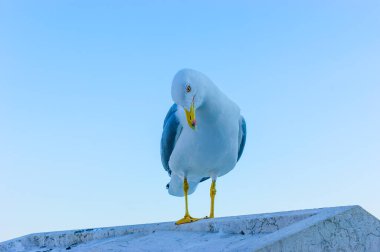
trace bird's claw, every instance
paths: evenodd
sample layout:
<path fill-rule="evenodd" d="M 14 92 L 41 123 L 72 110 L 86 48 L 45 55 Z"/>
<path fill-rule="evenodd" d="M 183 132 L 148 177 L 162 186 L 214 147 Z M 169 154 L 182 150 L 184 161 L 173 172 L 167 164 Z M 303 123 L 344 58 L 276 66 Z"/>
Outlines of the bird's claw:
<path fill-rule="evenodd" d="M 210 216 L 206 216 L 202 219 L 210 219 L 215 218 L 213 216 L 209 217 Z"/>
<path fill-rule="evenodd" d="M 179 225 L 189 223 L 190 223 L 200 220 L 200 218 L 194 218 L 189 215 L 185 215 L 182 219 L 179 220 L 174 224 Z"/>

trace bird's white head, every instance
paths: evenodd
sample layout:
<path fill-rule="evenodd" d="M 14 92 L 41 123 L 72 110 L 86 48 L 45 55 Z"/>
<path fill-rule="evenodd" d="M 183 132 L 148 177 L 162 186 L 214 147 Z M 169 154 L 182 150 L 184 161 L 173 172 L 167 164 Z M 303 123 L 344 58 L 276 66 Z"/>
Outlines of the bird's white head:
<path fill-rule="evenodd" d="M 173 101 L 184 109 L 189 127 L 195 129 L 197 124 L 196 117 L 196 110 L 203 105 L 206 96 L 208 88 L 211 83 L 207 76 L 195 70 L 189 69 L 183 69 L 178 72 L 174 77 L 172 84 L 171 92 Z"/>

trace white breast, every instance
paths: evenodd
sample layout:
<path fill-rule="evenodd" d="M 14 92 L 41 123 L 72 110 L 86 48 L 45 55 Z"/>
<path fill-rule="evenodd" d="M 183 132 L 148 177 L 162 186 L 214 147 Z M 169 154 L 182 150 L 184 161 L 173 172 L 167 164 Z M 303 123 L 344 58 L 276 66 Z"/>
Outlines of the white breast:
<path fill-rule="evenodd" d="M 183 125 L 183 130 L 177 142 L 169 161 L 169 165 L 173 173 L 182 177 L 186 176 L 191 181 L 198 181 L 204 177 L 217 177 L 222 176 L 234 168 L 237 161 L 240 111 L 236 104 L 226 98 L 223 103 L 217 104 L 210 109 L 199 108 L 197 111 L 197 128 L 194 132 L 187 124 L 183 109 L 179 107 L 177 114 L 181 124 Z"/>

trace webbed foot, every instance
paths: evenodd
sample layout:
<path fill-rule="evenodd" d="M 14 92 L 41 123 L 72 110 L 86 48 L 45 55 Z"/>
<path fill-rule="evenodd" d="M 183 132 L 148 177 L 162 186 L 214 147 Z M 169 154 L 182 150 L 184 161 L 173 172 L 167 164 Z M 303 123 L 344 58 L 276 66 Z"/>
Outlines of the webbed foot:
<path fill-rule="evenodd" d="M 189 215 L 185 215 L 182 219 L 179 220 L 174 224 L 179 225 L 189 223 L 190 223 L 200 220 L 200 218 L 194 218 Z"/>

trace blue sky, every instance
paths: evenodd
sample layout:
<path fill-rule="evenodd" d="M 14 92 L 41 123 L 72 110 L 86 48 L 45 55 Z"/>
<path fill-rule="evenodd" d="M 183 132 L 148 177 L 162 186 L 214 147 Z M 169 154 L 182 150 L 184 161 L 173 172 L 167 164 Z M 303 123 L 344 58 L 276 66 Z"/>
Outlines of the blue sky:
<path fill-rule="evenodd" d="M 229 3 L 221 1 L 3 1 L 0 6 L 0 241 L 34 232 L 178 220 L 184 213 L 184 199 L 170 196 L 164 188 L 169 179 L 160 162 L 159 146 L 164 116 L 172 103 L 170 93 L 171 80 L 178 70 L 187 66 L 204 72 L 231 98 L 238 103 L 247 122 L 248 137 L 243 157 L 233 171 L 217 181 L 216 216 L 225 216 L 332 206 L 358 204 L 380 218 L 380 203 L 377 195 L 380 190 L 380 17 L 380 3 L 376 1 L 235 1 Z M 196 217 L 208 215 L 209 210 L 209 182 L 204 182 L 190 198 L 190 212 Z"/>

